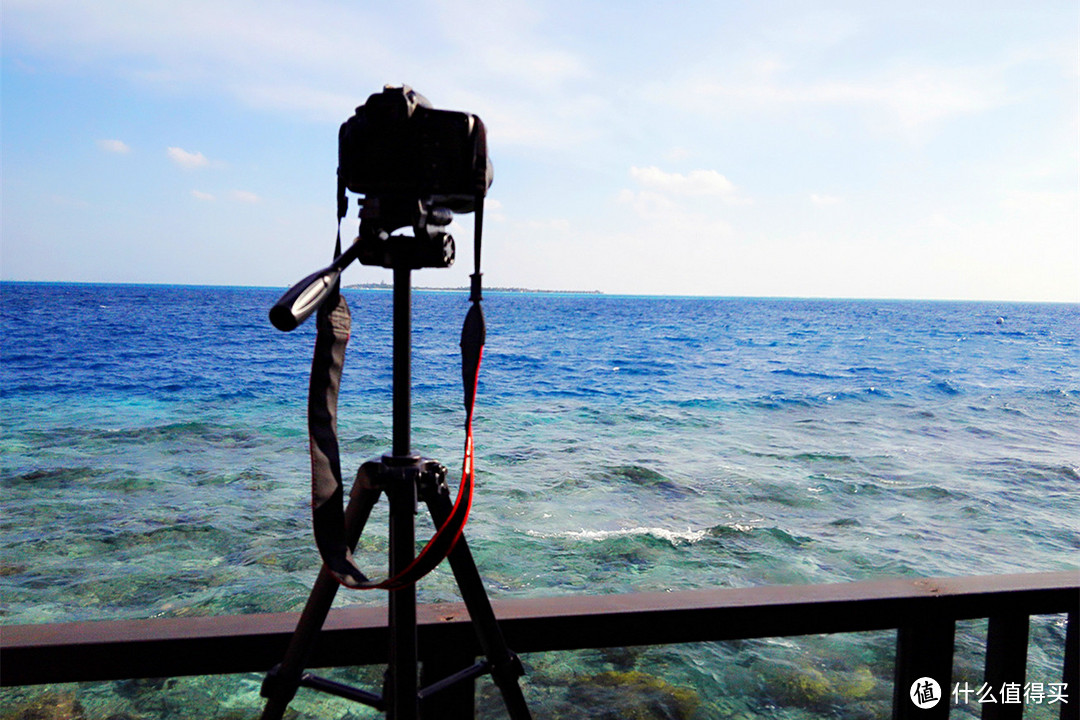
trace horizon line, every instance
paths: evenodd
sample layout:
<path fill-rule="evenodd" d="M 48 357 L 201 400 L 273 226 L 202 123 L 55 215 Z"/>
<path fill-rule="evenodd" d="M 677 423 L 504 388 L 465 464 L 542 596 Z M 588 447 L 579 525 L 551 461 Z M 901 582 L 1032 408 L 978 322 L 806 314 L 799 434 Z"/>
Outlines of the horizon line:
<path fill-rule="evenodd" d="M 1034 304 L 1080 305 L 1080 298 L 1068 300 L 1051 300 L 938 297 L 883 297 L 767 295 L 725 295 L 646 293 L 623 293 L 594 290 L 559 289 L 542 289 L 496 286 L 483 288 L 486 292 L 512 294 L 569 294 L 612 298 L 705 299 L 807 300 L 836 301 L 927 302 Z M 221 289 L 283 290 L 289 285 L 233 285 L 193 283 L 110 281 L 38 280 L 22 280 L 0 279 L 0 284 L 92 286 L 161 287 Z M 470 288 L 463 286 L 412 286 L 412 291 L 425 292 L 468 292 Z M 393 289 L 393 283 L 352 283 L 343 289 L 364 290 L 382 290 L 383 284 L 387 290 Z"/>

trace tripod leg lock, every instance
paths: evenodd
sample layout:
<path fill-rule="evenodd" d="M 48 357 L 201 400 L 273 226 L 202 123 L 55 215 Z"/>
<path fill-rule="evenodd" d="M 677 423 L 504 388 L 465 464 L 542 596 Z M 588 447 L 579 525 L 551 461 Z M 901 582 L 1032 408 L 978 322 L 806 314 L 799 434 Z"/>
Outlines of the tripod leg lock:
<path fill-rule="evenodd" d="M 260 695 L 265 698 L 275 700 L 283 707 L 287 705 L 295 695 L 300 683 L 302 672 L 291 673 L 287 677 L 282 671 L 282 664 L 277 664 L 269 671 L 263 680 L 260 691 Z"/>
<path fill-rule="evenodd" d="M 496 659 L 492 664 L 490 671 L 493 679 L 499 685 L 504 682 L 512 683 L 516 684 L 517 680 L 526 674 L 524 667 L 518 655 L 507 648 L 505 654 L 502 658 Z"/>
<path fill-rule="evenodd" d="M 438 461 L 420 457 L 408 458 L 403 461 L 387 456 L 364 462 L 357 476 L 357 486 L 385 491 L 389 490 L 393 483 L 400 480 L 405 481 L 413 480 L 417 484 L 419 497 L 426 497 L 430 492 L 450 494 L 446 480 L 449 470 Z"/>
<path fill-rule="evenodd" d="M 435 460 L 425 459 L 422 462 L 420 475 L 418 479 L 418 496 L 425 500 L 433 494 L 444 494 L 449 495 L 449 488 L 446 482 L 448 470 L 445 466 Z"/>

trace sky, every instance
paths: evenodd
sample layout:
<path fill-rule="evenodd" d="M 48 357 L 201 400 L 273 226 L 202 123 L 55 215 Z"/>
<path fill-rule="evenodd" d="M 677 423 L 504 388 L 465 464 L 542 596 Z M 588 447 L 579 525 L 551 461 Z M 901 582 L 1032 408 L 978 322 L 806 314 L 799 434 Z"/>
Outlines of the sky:
<path fill-rule="evenodd" d="M 678 3 L 553 0 L 426 2 L 187 0 L 180 2 L 4 0 L 2 20 L 2 222 L 0 279 L 11 280 L 287 286 L 329 262 L 334 247 L 337 127 L 385 84 L 409 84 L 440 108 L 473 112 L 485 121 L 495 173 L 485 216 L 483 265 L 486 286 L 677 295 L 946 299 L 1080 302 L 1080 11 L 1075 0 L 880 2 L 690 0 Z M 472 265 L 472 216 L 459 216 L 451 227 L 459 248 L 455 267 L 415 273 L 417 286 L 464 287 Z M 389 270 L 353 265 L 344 283 L 391 281 Z M 354 203 L 341 231 L 347 241 L 358 229 Z"/>

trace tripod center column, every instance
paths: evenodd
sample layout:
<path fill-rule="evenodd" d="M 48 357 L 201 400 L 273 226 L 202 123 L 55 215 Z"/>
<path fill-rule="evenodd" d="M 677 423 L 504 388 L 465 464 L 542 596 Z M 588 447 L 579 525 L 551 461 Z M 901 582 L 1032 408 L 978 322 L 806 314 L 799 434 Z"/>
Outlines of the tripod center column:
<path fill-rule="evenodd" d="M 391 463 L 396 466 L 387 495 L 390 501 L 390 544 L 389 561 L 391 576 L 400 573 L 415 557 L 416 470 L 419 460 L 412 457 L 410 435 L 411 415 L 411 270 L 406 267 L 394 267 L 393 346 L 393 445 Z M 414 720 L 418 717 L 417 680 L 418 665 L 416 627 L 416 592 L 413 584 L 389 592 L 389 623 L 391 635 L 389 674 L 391 697 L 387 713 L 392 720 Z"/>
<path fill-rule="evenodd" d="M 411 456 L 411 440 L 410 436 L 411 418 L 411 270 L 407 268 L 395 267 L 393 271 L 394 275 L 393 306 L 393 435 L 392 454 L 399 459 Z"/>

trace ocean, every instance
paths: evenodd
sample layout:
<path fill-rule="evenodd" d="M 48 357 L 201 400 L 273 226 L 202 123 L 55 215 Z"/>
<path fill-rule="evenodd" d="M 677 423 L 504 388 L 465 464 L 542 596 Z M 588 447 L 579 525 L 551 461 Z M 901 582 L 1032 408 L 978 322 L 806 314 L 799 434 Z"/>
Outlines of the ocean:
<path fill-rule="evenodd" d="M 503 598 L 1066 570 L 1080 566 L 1080 306 L 1063 304 L 647 297 L 488 291 L 484 301 L 488 332 L 476 411 L 477 491 L 466 534 L 491 598 Z M 281 334 L 266 319 L 278 289 L 165 286 L 4 283 L 0 285 L 0 621 L 2 625 L 300 610 L 320 565 L 310 529 L 306 402 L 314 323 Z M 889 717 L 894 632 L 526 655 L 523 688 L 537 718 L 753 718 Z M 257 717 L 259 675 L 6 688 L 0 692 L 0 718 L 29 717 L 40 706 L 79 708 L 60 718 Z M 468 304 L 466 293 L 415 290 L 413 296 L 413 447 L 458 472 L 464 438 L 458 336 Z M 346 289 L 354 324 L 340 400 L 339 430 L 345 475 L 391 447 L 390 291 Z M 1063 618 L 1033 620 L 1028 680 L 1059 681 Z M 980 681 L 985 621 L 960 624 L 954 680 Z M 378 712 L 303 690 L 292 705 L 300 718 L 369 718 Z M 385 504 L 373 516 L 359 550 L 364 568 L 385 566 Z M 421 603 L 458 600 L 450 571 L 442 566 L 418 584 Z M 478 682 L 479 717 L 503 717 L 498 697 L 485 679 Z M 341 591 L 335 604 L 383 604 L 382 594 Z M 378 685 L 381 669 L 342 669 L 337 676 Z M 1055 708 L 1032 707 L 1026 717 L 1050 717 Z M 958 709 L 954 717 L 976 717 L 978 706 Z"/>

